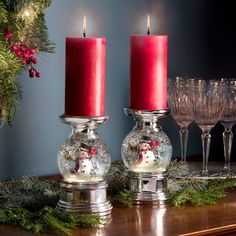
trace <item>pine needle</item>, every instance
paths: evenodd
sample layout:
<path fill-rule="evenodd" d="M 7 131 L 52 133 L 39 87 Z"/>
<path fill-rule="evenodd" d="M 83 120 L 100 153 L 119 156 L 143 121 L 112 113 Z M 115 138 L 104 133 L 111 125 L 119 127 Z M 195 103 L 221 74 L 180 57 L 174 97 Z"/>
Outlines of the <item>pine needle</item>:
<path fill-rule="evenodd" d="M 0 183 L 0 204 L 2 208 L 24 208 L 34 210 L 38 210 L 43 207 L 48 206 L 55 206 L 57 201 L 59 197 L 59 185 L 57 182 L 48 180 L 40 180 L 39 178 L 30 176 L 32 177 L 23 177 L 22 180 L 16 180 L 4 182 Z"/>
<path fill-rule="evenodd" d="M 210 204 L 210 205 L 218 203 L 217 202 L 217 201 L 226 196 L 226 190 L 232 188 L 236 187 L 236 179 L 234 178 L 230 178 L 226 179 L 214 180 L 209 180 L 209 181 L 205 189 L 201 190 L 202 189 L 192 188 L 184 188 L 180 191 L 174 194 L 171 200 L 171 203 L 175 206 L 180 206 L 186 204 L 190 204 L 196 206 L 200 206 Z"/>
<path fill-rule="evenodd" d="M 73 231 L 74 230 L 79 227 L 95 227 L 100 226 L 104 224 L 102 220 L 98 215 L 94 214 L 83 214 L 73 213 L 67 212 L 56 208 L 44 207 L 40 211 L 32 212 L 28 210 L 23 208 L 13 209 L 0 209 L 0 223 L 7 224 L 13 224 L 21 226 L 24 230 L 30 231 L 34 233 L 55 232 L 66 235 L 72 235 Z"/>
<path fill-rule="evenodd" d="M 177 161 L 179 160 L 175 159 L 171 161 L 169 166 L 168 167 L 167 172 L 168 170 L 169 177 L 175 178 L 177 177 L 184 176 L 188 175 L 189 171 L 189 168 L 188 163 L 181 161 Z"/>
<path fill-rule="evenodd" d="M 126 169 L 124 164 L 122 160 L 116 160 L 112 162 L 110 169 L 106 177 L 108 184 L 108 193 L 113 196 L 117 194 L 121 191 L 122 191 L 127 187 L 128 179 L 126 175 L 124 173 Z"/>
<path fill-rule="evenodd" d="M 123 205 L 122 206 L 130 207 L 129 208 L 133 207 L 134 203 L 134 201 L 133 197 L 134 193 L 127 191 L 121 191 L 113 197 L 111 199 L 113 205 L 119 206 Z"/>

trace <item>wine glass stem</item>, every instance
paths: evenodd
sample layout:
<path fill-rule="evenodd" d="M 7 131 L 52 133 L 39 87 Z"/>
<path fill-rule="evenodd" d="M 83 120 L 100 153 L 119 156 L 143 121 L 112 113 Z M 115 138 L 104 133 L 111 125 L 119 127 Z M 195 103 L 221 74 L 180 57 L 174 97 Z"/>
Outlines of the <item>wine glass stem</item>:
<path fill-rule="evenodd" d="M 211 136 L 208 130 L 207 132 L 203 132 L 201 136 L 202 141 L 203 157 L 203 168 L 202 173 L 206 175 L 208 174 L 208 164 L 209 152 L 210 148 Z"/>
<path fill-rule="evenodd" d="M 224 133 L 223 131 L 223 136 L 224 152 L 224 159 L 225 157 L 224 169 L 226 172 L 230 172 L 230 160 L 231 150 L 232 146 L 233 134 L 231 130 L 231 128 L 225 128 Z"/>
<path fill-rule="evenodd" d="M 189 133 L 187 128 L 183 127 L 181 127 L 179 131 L 180 138 L 181 152 L 181 161 L 186 161 L 186 155 L 187 147 L 188 137 L 188 133 Z"/>

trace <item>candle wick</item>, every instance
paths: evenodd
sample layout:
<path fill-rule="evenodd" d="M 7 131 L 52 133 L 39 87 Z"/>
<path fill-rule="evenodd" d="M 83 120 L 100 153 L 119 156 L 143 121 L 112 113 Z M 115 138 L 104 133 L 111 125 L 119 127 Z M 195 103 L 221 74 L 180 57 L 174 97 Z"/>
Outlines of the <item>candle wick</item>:
<path fill-rule="evenodd" d="M 86 36 L 86 32 L 83 32 L 84 39 Z"/>
<path fill-rule="evenodd" d="M 147 30 L 147 35 L 150 35 L 150 29 Z"/>

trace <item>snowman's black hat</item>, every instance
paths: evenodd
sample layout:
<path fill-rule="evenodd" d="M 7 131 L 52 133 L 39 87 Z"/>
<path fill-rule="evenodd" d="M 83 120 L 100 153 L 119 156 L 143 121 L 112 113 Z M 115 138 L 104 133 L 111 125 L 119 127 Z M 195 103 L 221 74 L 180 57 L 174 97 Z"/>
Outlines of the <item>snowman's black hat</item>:
<path fill-rule="evenodd" d="M 149 136 L 143 135 L 142 139 L 145 141 L 150 141 L 151 139 Z"/>
<path fill-rule="evenodd" d="M 81 143 L 80 149 L 84 151 L 87 151 L 91 149 L 92 147 L 89 145 L 85 143 Z"/>

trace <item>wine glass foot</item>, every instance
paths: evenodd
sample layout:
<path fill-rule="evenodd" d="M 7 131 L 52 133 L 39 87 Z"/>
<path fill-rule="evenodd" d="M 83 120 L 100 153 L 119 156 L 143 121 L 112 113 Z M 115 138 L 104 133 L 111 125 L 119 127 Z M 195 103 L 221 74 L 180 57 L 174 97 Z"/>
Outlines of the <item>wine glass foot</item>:
<path fill-rule="evenodd" d="M 220 174 L 220 176 L 225 177 L 230 177 L 235 176 L 235 173 L 233 172 L 229 169 L 223 169 L 223 170 Z"/>
<path fill-rule="evenodd" d="M 209 177 L 209 171 L 207 170 L 202 170 L 201 174 L 199 174 L 203 177 Z"/>

